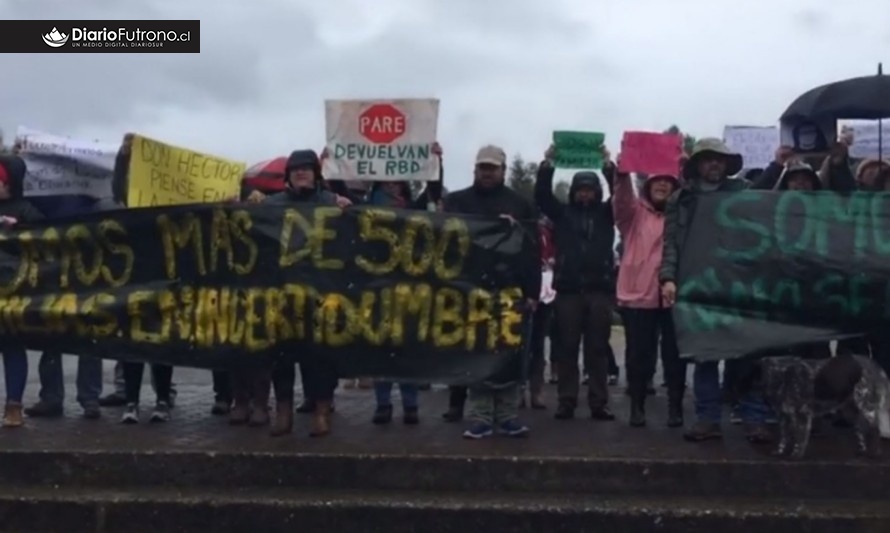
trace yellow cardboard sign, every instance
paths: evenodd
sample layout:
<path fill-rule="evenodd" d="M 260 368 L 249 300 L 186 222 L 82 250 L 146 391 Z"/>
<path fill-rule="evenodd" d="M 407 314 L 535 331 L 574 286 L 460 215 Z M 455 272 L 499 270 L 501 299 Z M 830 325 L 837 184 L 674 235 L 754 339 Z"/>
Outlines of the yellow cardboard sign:
<path fill-rule="evenodd" d="M 241 180 L 247 164 L 228 160 L 159 142 L 139 135 L 134 135 L 129 168 L 127 202 L 128 207 L 142 207 L 225 201 L 239 196 Z"/>

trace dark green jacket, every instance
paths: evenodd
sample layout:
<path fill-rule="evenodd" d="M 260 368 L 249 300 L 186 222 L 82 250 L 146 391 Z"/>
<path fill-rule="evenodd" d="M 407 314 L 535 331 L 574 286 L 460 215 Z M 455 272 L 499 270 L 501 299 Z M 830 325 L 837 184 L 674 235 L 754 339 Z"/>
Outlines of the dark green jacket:
<path fill-rule="evenodd" d="M 663 255 L 661 268 L 659 274 L 659 281 L 663 283 L 676 280 L 681 251 L 685 242 L 696 204 L 697 195 L 701 193 L 697 181 L 692 181 L 674 193 L 668 201 L 665 210 L 665 225 Z M 750 182 L 740 179 L 732 179 L 726 178 L 718 187 L 717 191 L 741 191 L 749 188 Z"/>

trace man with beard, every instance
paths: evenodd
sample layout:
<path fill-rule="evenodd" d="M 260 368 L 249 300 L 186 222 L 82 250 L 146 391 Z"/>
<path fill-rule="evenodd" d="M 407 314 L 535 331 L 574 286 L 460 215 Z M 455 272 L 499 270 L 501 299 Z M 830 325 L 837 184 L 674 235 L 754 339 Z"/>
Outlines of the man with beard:
<path fill-rule="evenodd" d="M 583 337 L 584 366 L 589 375 L 588 402 L 592 419 L 607 421 L 615 419 L 608 407 L 608 358 L 615 284 L 613 247 L 615 238 L 614 221 L 611 202 L 605 201 L 599 176 L 590 170 L 575 173 L 570 188 L 568 206 L 559 202 L 553 194 L 553 183 L 555 147 L 551 146 L 546 152 L 544 161 L 539 166 L 534 195 L 539 208 L 553 222 L 556 251 L 553 288 L 557 292 L 554 309 L 560 353 L 558 357 L 558 405 L 555 417 L 561 420 L 573 419 L 579 392 L 579 375 L 578 354 Z M 614 167 L 609 165 L 603 170 L 609 180 L 613 175 Z"/>
<path fill-rule="evenodd" d="M 675 305 L 677 293 L 676 278 L 681 251 L 687 236 L 684 230 L 690 224 L 699 192 L 740 191 L 748 188 L 748 181 L 729 178 L 740 172 L 743 167 L 742 155 L 733 152 L 718 138 L 704 138 L 697 142 L 689 159 L 685 162 L 683 170 L 685 182 L 682 188 L 672 195 L 666 207 L 663 256 L 659 276 L 664 304 L 670 306 Z M 695 442 L 722 438 L 721 422 L 722 410 L 719 363 L 715 361 L 695 364 L 694 389 L 697 422 L 683 435 L 686 439 Z"/>
<path fill-rule="evenodd" d="M 520 195 L 505 185 L 506 155 L 501 148 L 489 145 L 481 148 L 477 154 L 474 175 L 474 183 L 468 188 L 451 193 L 444 198 L 443 207 L 445 212 L 475 215 L 499 216 L 515 226 L 520 221 L 533 221 L 537 218 L 533 206 Z M 520 369 L 511 366 L 487 381 L 468 388 L 474 424 L 464 432 L 464 437 L 470 439 L 481 439 L 492 435 L 496 425 L 499 432 L 512 437 L 523 437 L 530 430 L 518 421 Z M 540 293 L 541 280 L 538 249 L 525 256 L 523 264 L 517 265 L 527 312 L 533 312 Z M 458 421 L 462 416 L 466 389 L 452 386 L 449 412 L 445 416 L 448 421 Z M 537 246 L 537 235 L 531 235 Z"/>

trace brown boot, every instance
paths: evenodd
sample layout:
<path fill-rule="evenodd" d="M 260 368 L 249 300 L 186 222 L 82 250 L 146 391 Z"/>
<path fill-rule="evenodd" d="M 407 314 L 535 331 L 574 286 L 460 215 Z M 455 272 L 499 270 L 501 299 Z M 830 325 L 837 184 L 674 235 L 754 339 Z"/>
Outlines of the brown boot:
<path fill-rule="evenodd" d="M 310 434 L 311 437 L 322 437 L 328 435 L 330 432 L 331 401 L 318 401 L 316 404 L 316 410 L 312 422 Z"/>
<path fill-rule="evenodd" d="M 2 425 L 7 428 L 15 428 L 20 427 L 24 424 L 23 417 L 23 405 L 19 402 L 7 402 Z"/>
<path fill-rule="evenodd" d="M 293 401 L 281 401 L 276 403 L 276 412 L 275 421 L 269 435 L 274 437 L 281 436 L 291 433 L 293 428 Z"/>
<path fill-rule="evenodd" d="M 249 406 L 247 401 L 239 398 L 235 402 L 229 413 L 229 425 L 243 425 L 247 423 L 250 415 Z"/>

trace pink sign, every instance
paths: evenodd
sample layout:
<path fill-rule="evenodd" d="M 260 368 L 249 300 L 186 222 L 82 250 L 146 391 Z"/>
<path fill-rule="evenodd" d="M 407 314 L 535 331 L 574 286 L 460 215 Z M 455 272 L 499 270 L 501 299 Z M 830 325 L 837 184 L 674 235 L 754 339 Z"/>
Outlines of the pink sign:
<path fill-rule="evenodd" d="M 666 174 L 679 177 L 680 171 L 680 161 L 683 154 L 683 139 L 681 135 L 649 132 L 625 132 L 622 140 L 619 167 L 619 173 L 644 173 L 650 175 Z"/>

